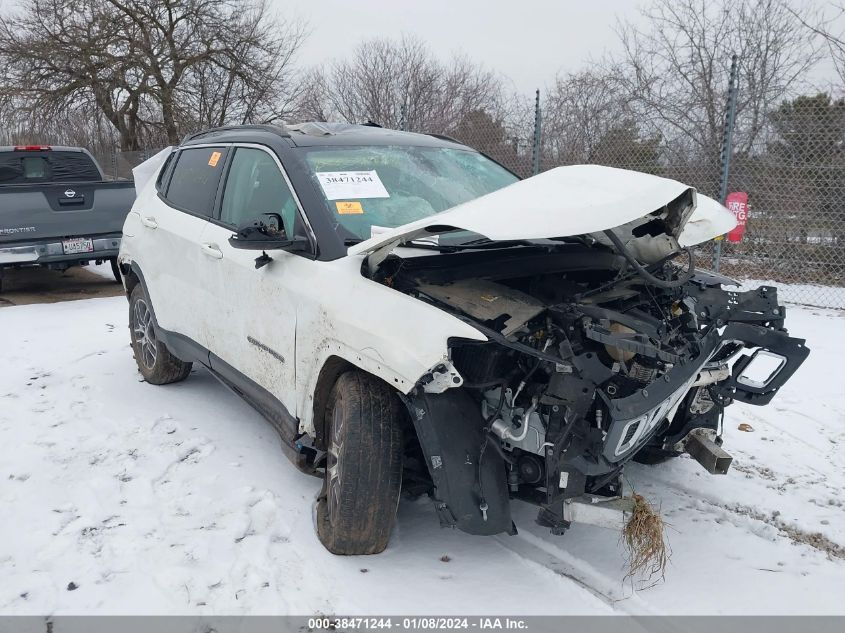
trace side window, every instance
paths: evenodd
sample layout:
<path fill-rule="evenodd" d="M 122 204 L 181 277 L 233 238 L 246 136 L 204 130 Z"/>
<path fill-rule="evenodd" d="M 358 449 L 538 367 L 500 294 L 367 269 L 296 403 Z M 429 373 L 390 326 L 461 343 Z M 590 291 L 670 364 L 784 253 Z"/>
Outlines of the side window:
<path fill-rule="evenodd" d="M 297 216 L 296 202 L 274 159 L 266 151 L 249 148 L 237 148 L 230 167 L 223 196 L 220 220 L 234 227 L 238 227 L 246 222 L 266 213 L 275 213 L 281 216 L 286 233 L 293 236 L 296 232 L 295 220 Z"/>
<path fill-rule="evenodd" d="M 228 150 L 224 147 L 185 149 L 180 151 L 166 194 L 166 199 L 176 206 L 200 215 L 211 216 L 218 186 Z"/>

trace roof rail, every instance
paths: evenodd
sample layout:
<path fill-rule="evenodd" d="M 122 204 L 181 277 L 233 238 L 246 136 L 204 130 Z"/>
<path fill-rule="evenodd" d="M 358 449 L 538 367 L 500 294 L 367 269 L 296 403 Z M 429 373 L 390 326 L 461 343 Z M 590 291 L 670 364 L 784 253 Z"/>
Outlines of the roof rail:
<path fill-rule="evenodd" d="M 195 133 L 186 135 L 182 140 L 181 144 L 204 136 L 227 131 L 246 130 L 257 130 L 272 133 L 282 137 L 290 137 L 290 133 L 284 125 L 258 124 L 245 124 L 241 125 L 235 125 L 216 127 L 208 129 Z"/>
<path fill-rule="evenodd" d="M 430 133 L 425 133 L 426 135 L 431 136 L 438 139 L 453 142 L 462 145 L 466 145 L 466 144 L 448 135 L 437 133 L 428 132 Z"/>

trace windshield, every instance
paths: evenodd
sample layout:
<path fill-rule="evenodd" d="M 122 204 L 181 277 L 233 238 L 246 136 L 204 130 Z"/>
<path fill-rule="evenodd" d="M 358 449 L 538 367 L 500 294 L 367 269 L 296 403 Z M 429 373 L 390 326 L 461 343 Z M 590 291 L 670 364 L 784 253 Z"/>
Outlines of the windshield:
<path fill-rule="evenodd" d="M 313 147 L 306 150 L 306 161 L 329 212 L 336 222 L 335 226 L 341 237 L 347 241 L 368 239 L 382 228 L 392 228 L 432 215 L 517 182 L 517 177 L 493 161 L 474 151 L 448 148 L 400 146 L 380 146 L 350 147 Z"/>

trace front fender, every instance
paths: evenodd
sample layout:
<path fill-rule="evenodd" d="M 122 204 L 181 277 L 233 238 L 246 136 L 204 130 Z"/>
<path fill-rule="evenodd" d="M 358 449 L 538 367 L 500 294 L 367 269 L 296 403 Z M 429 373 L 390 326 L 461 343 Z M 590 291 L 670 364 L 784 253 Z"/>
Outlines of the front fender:
<path fill-rule="evenodd" d="M 346 258 L 320 264 L 320 275 L 300 296 L 313 298 L 301 301 L 297 307 L 296 360 L 296 387 L 299 394 L 297 412 L 302 430 L 310 434 L 314 432 L 314 394 L 318 385 L 322 368 L 331 357 L 337 357 L 380 378 L 403 394 L 409 393 L 421 379 L 442 363 L 448 365 L 448 340 L 452 338 L 486 341 L 487 337 L 469 324 L 431 305 L 364 277 L 360 273 L 363 256 Z"/>

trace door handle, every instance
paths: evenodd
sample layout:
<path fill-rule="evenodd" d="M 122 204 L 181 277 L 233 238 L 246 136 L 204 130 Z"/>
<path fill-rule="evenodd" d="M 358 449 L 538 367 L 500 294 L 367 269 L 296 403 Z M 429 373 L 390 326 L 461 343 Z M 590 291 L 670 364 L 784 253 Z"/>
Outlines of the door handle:
<path fill-rule="evenodd" d="M 204 243 L 201 245 L 201 249 L 204 254 L 210 257 L 217 259 L 223 259 L 223 254 L 219 247 L 215 244 L 211 243 Z"/>
<path fill-rule="evenodd" d="M 148 228 L 155 229 L 159 226 L 158 225 L 154 217 L 150 216 L 146 217 L 141 215 L 140 220 L 142 225 Z"/>

